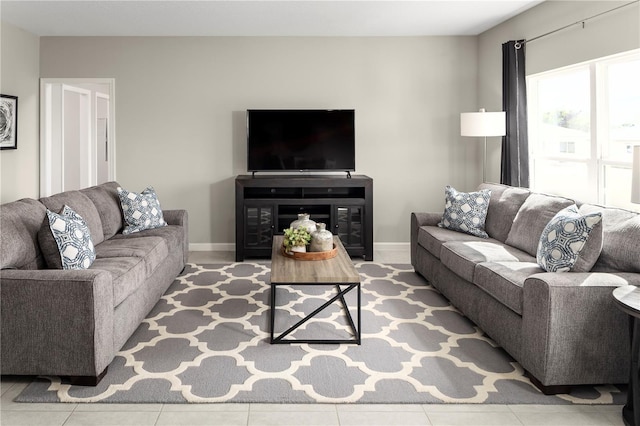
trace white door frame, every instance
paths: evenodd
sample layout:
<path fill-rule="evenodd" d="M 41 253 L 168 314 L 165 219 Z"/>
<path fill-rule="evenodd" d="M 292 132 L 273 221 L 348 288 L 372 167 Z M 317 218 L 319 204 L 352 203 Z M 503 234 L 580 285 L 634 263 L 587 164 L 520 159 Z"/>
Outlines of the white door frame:
<path fill-rule="evenodd" d="M 106 151 L 105 155 L 108 162 L 111 164 L 111 160 L 115 158 L 111 156 L 110 149 L 112 135 L 110 133 L 109 127 L 111 107 L 110 97 L 109 95 L 96 92 L 95 94 L 93 110 L 95 115 L 92 119 L 94 122 L 94 131 L 92 135 L 96 149 L 101 151 L 105 147 L 99 147 L 98 144 L 97 123 L 98 119 L 97 117 L 99 100 L 106 100 L 109 104 L 109 108 L 107 112 L 107 132 Z M 97 162 L 98 160 L 98 153 L 96 150 L 96 154 L 92 157 L 95 159 L 94 168 L 94 173 L 96 181 L 99 169 Z M 108 169 L 108 180 L 112 181 L 115 180 L 115 176 L 112 177 Z"/>
<path fill-rule="evenodd" d="M 92 123 L 91 104 L 91 91 L 62 83 L 61 101 L 62 99 L 61 111 L 65 112 L 65 94 L 69 92 L 77 94 L 80 96 L 79 122 L 80 130 L 81 145 L 79 148 L 78 158 L 80 159 L 80 189 L 95 184 L 94 167 L 95 150 L 93 146 L 94 142 L 92 135 L 92 128 L 94 127 Z M 65 187 L 65 170 L 67 166 L 75 167 L 77 164 L 68 165 L 65 161 L 65 143 L 60 144 L 62 157 L 61 170 L 62 179 L 60 188 L 52 188 L 53 192 L 61 192 L 72 188 Z M 66 141 L 65 128 L 65 122 L 63 122 L 61 129 L 62 141 Z"/>
<path fill-rule="evenodd" d="M 111 181 L 116 180 L 115 95 L 115 79 L 111 78 L 40 78 L 40 85 L 40 184 L 40 197 L 51 195 L 56 192 L 53 185 L 54 161 L 60 161 L 62 153 L 54 153 L 54 146 L 61 141 L 63 136 L 57 127 L 54 115 L 57 108 L 63 106 L 63 100 L 53 95 L 53 86 L 57 84 L 67 85 L 82 84 L 100 84 L 109 86 L 109 114 L 108 127 L 109 141 L 108 152 L 110 160 L 108 174 Z M 90 148 L 89 152 L 92 157 L 88 162 L 91 178 L 89 184 L 95 183 L 96 177 L 96 157 L 96 149 Z M 95 126 L 91 124 L 90 129 Z M 89 140 L 94 140 L 92 136 Z"/>

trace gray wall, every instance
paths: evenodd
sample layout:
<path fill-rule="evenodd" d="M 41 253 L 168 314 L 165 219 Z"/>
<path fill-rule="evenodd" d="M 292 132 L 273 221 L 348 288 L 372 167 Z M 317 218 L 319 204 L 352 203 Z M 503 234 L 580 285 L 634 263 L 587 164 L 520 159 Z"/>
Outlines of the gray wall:
<path fill-rule="evenodd" d="M 408 242 L 410 211 L 440 211 L 443 207 L 443 187 L 449 183 L 465 191 L 477 186 L 481 175 L 479 147 L 459 137 L 459 112 L 476 109 L 477 71 L 477 37 L 356 38 L 277 38 L 229 37 L 225 38 L 171 37 L 111 38 L 97 37 L 41 37 L 40 77 L 114 77 L 116 82 L 117 181 L 131 190 L 141 190 L 148 185 L 155 186 L 164 208 L 187 208 L 191 217 L 191 243 L 234 243 L 234 175 L 246 172 L 245 110 L 251 108 L 356 108 L 356 171 L 374 178 L 374 242 Z"/>
<path fill-rule="evenodd" d="M 357 112 L 357 171 L 374 177 L 375 243 L 408 241 L 408 212 L 442 210 L 442 187 L 449 183 L 463 190 L 473 189 L 481 181 L 482 144 L 459 136 L 459 113 L 484 107 L 491 111 L 501 109 L 501 43 L 511 39 L 533 37 L 621 4 L 609 1 L 548 1 L 476 37 L 348 38 L 232 38 L 165 38 L 41 37 L 39 77 L 111 77 L 116 78 L 117 180 L 134 191 L 154 184 L 166 208 L 188 208 L 192 219 L 191 240 L 198 245 L 234 243 L 233 177 L 245 171 L 244 109 L 254 108 L 355 108 Z M 38 181 L 37 102 L 38 37 L 3 24 L 2 43 L 2 92 L 20 91 L 19 151 L 2 153 L 1 201 L 8 201 L 25 196 L 36 197 Z M 637 4 L 587 23 L 584 30 L 579 25 L 527 46 L 529 74 L 640 47 Z M 497 181 L 499 173 L 499 139 L 489 141 L 489 178 Z"/>
<path fill-rule="evenodd" d="M 18 97 L 18 129 L 17 150 L 0 150 L 0 203 L 7 202 L 26 197 L 37 198 L 39 194 L 39 37 L 3 22 L 0 25 L 0 51 L 1 55 L 0 82 L 0 93 Z"/>
<path fill-rule="evenodd" d="M 584 27 L 577 25 L 532 42 L 526 45 L 526 69 L 527 75 L 533 74 L 631 50 L 640 48 L 640 5 L 636 3 L 586 22 Z M 545 2 L 480 35 L 478 56 L 479 60 L 478 73 L 479 78 L 478 91 L 479 106 L 491 111 L 502 110 L 502 54 L 501 45 L 509 40 L 530 39 L 627 3 L 629 1 L 545 1 Z M 490 138 L 489 151 L 488 181 L 499 181 L 500 167 L 500 138 Z"/>

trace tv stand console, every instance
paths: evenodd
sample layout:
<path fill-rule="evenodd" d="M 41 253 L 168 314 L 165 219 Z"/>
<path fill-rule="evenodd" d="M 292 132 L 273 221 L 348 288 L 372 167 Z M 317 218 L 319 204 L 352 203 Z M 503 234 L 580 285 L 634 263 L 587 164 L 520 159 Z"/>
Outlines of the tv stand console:
<path fill-rule="evenodd" d="M 236 203 L 236 261 L 242 261 L 248 257 L 271 257 L 273 234 L 281 234 L 300 213 L 308 213 L 315 222 L 325 222 L 334 235 L 338 235 L 350 256 L 373 260 L 373 180 L 365 175 L 335 176 L 311 176 L 277 175 L 266 176 L 238 175 L 235 181 Z"/>

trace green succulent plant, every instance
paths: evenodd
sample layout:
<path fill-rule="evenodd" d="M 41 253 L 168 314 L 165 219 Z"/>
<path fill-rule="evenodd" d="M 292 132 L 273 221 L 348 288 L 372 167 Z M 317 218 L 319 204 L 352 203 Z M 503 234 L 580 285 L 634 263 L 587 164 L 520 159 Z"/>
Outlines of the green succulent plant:
<path fill-rule="evenodd" d="M 311 240 L 311 235 L 305 227 L 300 227 L 295 229 L 293 228 L 289 228 L 284 230 L 284 241 L 283 243 L 286 249 L 288 250 L 295 246 L 305 246 L 309 244 Z"/>

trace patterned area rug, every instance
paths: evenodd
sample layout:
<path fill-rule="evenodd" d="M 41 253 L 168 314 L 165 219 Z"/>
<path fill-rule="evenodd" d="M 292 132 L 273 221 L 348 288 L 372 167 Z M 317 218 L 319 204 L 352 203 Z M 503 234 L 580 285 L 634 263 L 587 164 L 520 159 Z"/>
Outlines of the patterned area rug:
<path fill-rule="evenodd" d="M 524 375 L 521 367 L 456 309 L 408 265 L 388 265 L 360 262 L 357 267 L 362 277 L 362 344 L 292 344 L 270 345 L 269 340 L 269 263 L 236 263 L 212 265 L 189 265 L 173 284 L 110 365 L 108 374 L 96 388 L 65 385 L 56 377 L 43 377 L 30 384 L 15 401 L 24 402 L 202 403 L 217 402 L 302 403 L 400 403 L 623 404 L 626 394 L 615 386 L 579 387 L 572 394 L 545 396 L 536 389 Z M 275 331 L 284 330 L 336 293 L 332 286 L 278 287 Z M 349 338 L 349 328 L 340 305 L 331 305 L 316 318 L 309 321 L 290 337 Z M 356 298 L 352 295 L 346 298 L 348 307 L 355 309 Z"/>

